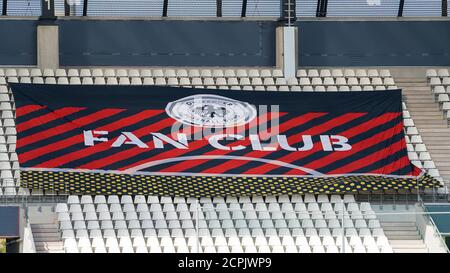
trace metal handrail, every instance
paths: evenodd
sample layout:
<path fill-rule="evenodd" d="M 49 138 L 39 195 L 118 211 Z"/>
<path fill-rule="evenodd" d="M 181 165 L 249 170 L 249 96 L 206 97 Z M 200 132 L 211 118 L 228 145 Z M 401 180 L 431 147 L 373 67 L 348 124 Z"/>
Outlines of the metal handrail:
<path fill-rule="evenodd" d="M 148 17 L 140 10 L 144 9 L 148 13 L 163 15 L 163 4 L 149 1 L 144 7 L 145 1 L 115 1 L 116 8 L 107 11 L 103 11 L 103 7 L 111 7 L 111 1 L 105 0 L 90 0 L 85 13 L 84 8 L 85 1 L 79 1 L 80 5 L 69 5 L 74 8 L 77 15 L 81 16 L 90 12 L 112 16 L 120 14 L 123 7 L 129 8 L 126 12 L 132 15 L 134 13 L 144 14 L 142 17 Z M 398 8 L 396 4 L 384 5 L 374 9 L 367 7 L 370 5 L 355 5 L 355 1 L 340 1 L 338 6 L 329 4 L 327 16 L 334 17 L 347 16 L 358 17 L 365 16 L 397 18 L 405 18 L 396 16 Z M 30 8 L 25 1 L 20 2 L 9 0 L 7 15 L 11 14 L 22 15 L 40 15 L 42 12 L 39 0 L 31 1 L 33 5 Z M 446 17 L 436 13 L 443 8 L 442 7 L 429 1 L 423 0 L 411 4 L 408 10 L 413 11 L 412 15 L 418 14 L 431 15 L 433 18 Z M 279 13 L 272 8 L 276 5 L 276 0 L 270 1 L 261 1 L 251 5 L 247 4 L 247 14 L 252 13 L 258 17 L 261 13 L 277 15 Z M 305 5 L 315 5 L 313 2 L 309 4 L 299 1 L 297 4 L 299 12 L 301 11 L 303 16 L 315 17 L 315 10 Z M 209 12 L 213 17 L 216 7 L 212 1 L 205 6 L 205 2 L 199 3 L 199 11 L 194 11 L 199 14 Z M 55 0 L 55 8 L 59 14 L 66 14 L 64 0 Z M 242 3 L 237 2 L 230 11 L 230 4 L 227 5 L 228 10 L 233 13 L 238 18 L 241 13 L 241 9 Z M 174 7 L 179 11 L 183 11 L 182 1 L 171 0 L 172 12 Z M 169 16 L 171 10 L 169 8 Z"/>
<path fill-rule="evenodd" d="M 440 243 L 441 241 L 441 245 L 446 251 L 446 253 L 450 253 L 450 251 L 439 230 L 432 217 L 428 216 L 430 215 L 437 214 L 450 214 L 450 212 L 440 212 L 436 213 L 432 212 L 428 212 L 423 202 L 422 201 L 419 205 L 425 213 L 424 215 L 426 215 L 428 220 L 430 222 L 434 232 L 438 235 L 439 239 Z"/>

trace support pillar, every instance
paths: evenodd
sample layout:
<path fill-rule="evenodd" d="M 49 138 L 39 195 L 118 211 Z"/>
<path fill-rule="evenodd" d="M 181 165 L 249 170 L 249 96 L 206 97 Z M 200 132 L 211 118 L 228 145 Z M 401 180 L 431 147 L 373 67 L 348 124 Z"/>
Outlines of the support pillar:
<path fill-rule="evenodd" d="M 59 29 L 58 25 L 52 24 L 43 24 L 37 26 L 37 63 L 39 68 L 44 69 L 48 68 L 53 69 L 59 68 Z"/>
<path fill-rule="evenodd" d="M 285 78 L 291 78 L 295 77 L 298 65 L 298 28 L 295 26 L 281 26 L 276 28 L 276 64 L 277 68 L 283 70 Z"/>

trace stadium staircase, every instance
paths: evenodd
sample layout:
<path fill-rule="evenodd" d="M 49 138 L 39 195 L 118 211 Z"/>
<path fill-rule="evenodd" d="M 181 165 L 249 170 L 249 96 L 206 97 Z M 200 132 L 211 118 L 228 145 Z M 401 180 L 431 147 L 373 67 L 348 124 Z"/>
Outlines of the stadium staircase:
<path fill-rule="evenodd" d="M 383 228 L 385 236 L 387 237 L 392 248 L 394 253 L 424 253 L 428 252 L 427 248 L 417 227 L 416 222 L 380 222 L 382 228 Z"/>
<path fill-rule="evenodd" d="M 62 240 L 61 240 L 59 231 L 57 223 L 40 223 L 38 224 L 31 224 L 31 227 L 33 234 L 36 250 L 37 253 L 64 253 L 63 244 Z"/>
<path fill-rule="evenodd" d="M 450 129 L 437 102 L 434 99 L 426 78 L 422 77 L 395 77 L 395 81 L 398 87 L 403 90 L 403 101 L 406 103 L 411 116 L 426 146 L 428 151 L 438 170 L 441 177 L 450 177 L 450 158 L 448 155 L 450 151 Z M 446 181 L 447 188 L 450 186 L 449 181 Z"/>

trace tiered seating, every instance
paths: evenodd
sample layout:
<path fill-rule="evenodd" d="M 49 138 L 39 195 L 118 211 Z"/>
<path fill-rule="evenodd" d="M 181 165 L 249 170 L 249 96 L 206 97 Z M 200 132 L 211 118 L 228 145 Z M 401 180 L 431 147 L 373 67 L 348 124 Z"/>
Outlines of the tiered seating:
<path fill-rule="evenodd" d="M 7 79 L 5 76 L 5 71 L 0 69 L 0 111 L 1 109 L 0 135 L 0 195 L 8 195 L 27 194 L 24 190 L 19 189 L 19 183 L 18 179 L 19 175 L 19 168 L 17 156 L 15 152 L 16 138 L 15 122 L 14 121 L 15 109 L 11 94 L 6 85 Z M 6 73 L 16 75 L 17 80 L 17 71 L 13 69 L 8 69 Z M 26 68 L 23 70 L 29 72 Z M 23 73 L 22 69 L 20 73 Z"/>
<path fill-rule="evenodd" d="M 76 84 L 145 85 L 165 85 L 189 87 L 265 91 L 312 91 L 321 92 L 374 90 L 397 89 L 389 70 L 363 69 L 320 69 L 298 70 L 296 78 L 287 79 L 283 77 L 282 71 L 277 69 L 259 69 L 227 68 L 219 69 L 199 68 L 195 69 L 173 68 L 113 69 L 109 68 L 77 69 L 53 69 L 22 68 L 16 69 L 0 68 L 0 100 L 1 113 L 0 136 L 0 168 L 1 173 L 0 188 L 0 195 L 29 195 L 29 191 L 19 187 L 17 156 L 15 152 L 16 135 L 14 121 L 14 104 L 11 93 L 6 84 L 8 82 L 60 84 Z M 414 163 L 428 170 L 434 176 L 440 176 L 426 149 L 404 104 L 404 114 L 409 154 Z M 34 191 L 30 194 L 42 195 L 41 191 Z"/>
<path fill-rule="evenodd" d="M 429 69 L 426 73 L 427 78 L 430 86 L 437 102 L 439 102 L 440 106 L 444 113 L 444 115 L 449 121 L 450 117 L 450 96 L 449 98 L 450 90 L 450 74 L 448 69 L 439 69 L 437 70 L 433 69 Z"/>
<path fill-rule="evenodd" d="M 68 203 L 58 204 L 56 208 L 65 252 L 228 252 L 236 253 L 245 252 L 297 252 L 308 253 L 341 252 L 343 244 L 345 252 L 393 252 L 376 216 L 369 203 L 356 203 L 352 195 L 339 196 L 315 195 L 295 196 L 270 197 L 253 197 L 201 198 L 199 208 L 195 199 L 145 196 L 94 196 L 69 196 Z"/>
<path fill-rule="evenodd" d="M 111 69 L 99 69 L 59 69 L 55 70 L 47 69 L 43 70 L 37 69 L 28 70 L 24 69 L 17 70 L 12 69 L 0 70 L 0 75 L 4 74 L 8 82 L 59 84 L 116 85 L 163 85 L 218 89 L 225 89 L 266 91 L 362 91 L 396 89 L 395 84 L 388 70 L 379 70 L 372 69 L 368 70 L 360 69 L 354 70 L 348 69 L 344 70 L 338 69 L 308 70 L 298 70 L 296 78 L 285 79 L 281 70 L 275 69 L 163 69 Z"/>
<path fill-rule="evenodd" d="M 297 73 L 298 82 L 301 87 L 301 91 L 368 91 L 377 90 L 396 89 L 394 81 L 389 71 L 384 69 L 379 71 L 374 69 L 365 70 L 363 69 L 352 70 L 354 69 L 344 69 L 346 70 L 336 69 L 331 70 L 327 69 L 318 70 L 312 69 L 310 70 L 298 70 Z"/>
<path fill-rule="evenodd" d="M 145 196 L 69 196 L 68 203 L 57 204 L 58 221 L 66 252 L 290 252 L 320 253 L 325 252 L 393 252 L 369 203 L 356 203 L 352 195 L 345 195 L 342 201 L 340 196 L 314 195 L 295 196 L 253 197 L 204 198 L 200 200 L 200 209 L 194 199 Z M 265 91 L 297 91 L 334 92 L 384 90 L 397 88 L 388 70 L 362 69 L 322 69 L 298 70 L 296 78 L 286 79 L 279 69 L 209 69 L 205 68 L 191 69 L 157 68 L 129 69 L 44 69 L 16 69 L 0 69 L 0 105 L 1 109 L 0 140 L 0 158 L 1 174 L 0 195 L 29 195 L 30 191 L 19 188 L 17 156 L 15 152 L 16 135 L 14 121 L 15 108 L 11 93 L 6 86 L 7 82 L 60 84 L 165 85 L 202 88 Z M 417 166 L 425 168 L 432 176 L 440 176 L 410 116 L 405 104 L 402 105 L 409 157 Z M 32 194 L 43 194 L 33 190 Z"/>
<path fill-rule="evenodd" d="M 438 170 L 434 162 L 431 158 L 431 156 L 426 147 L 426 146 L 421 137 L 418 130 L 415 125 L 412 119 L 405 103 L 402 103 L 403 109 L 404 126 L 406 142 L 407 144 L 408 156 L 412 163 L 418 167 L 426 170 L 428 174 L 440 180 L 440 175 Z"/>

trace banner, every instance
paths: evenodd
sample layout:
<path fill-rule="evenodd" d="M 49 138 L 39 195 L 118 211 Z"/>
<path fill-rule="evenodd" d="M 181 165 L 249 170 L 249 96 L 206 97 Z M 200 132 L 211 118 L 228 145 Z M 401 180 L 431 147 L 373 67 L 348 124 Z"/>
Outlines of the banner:
<path fill-rule="evenodd" d="M 266 195 L 304 193 L 334 193 L 422 188 L 438 186 L 439 182 L 426 175 L 409 161 L 404 137 L 401 98 L 401 90 L 385 91 L 320 93 L 296 92 L 258 92 L 148 86 L 99 86 L 11 84 L 16 106 L 17 151 L 21 170 L 21 182 L 24 187 L 48 189 L 90 194 L 141 194 L 182 196 Z"/>

